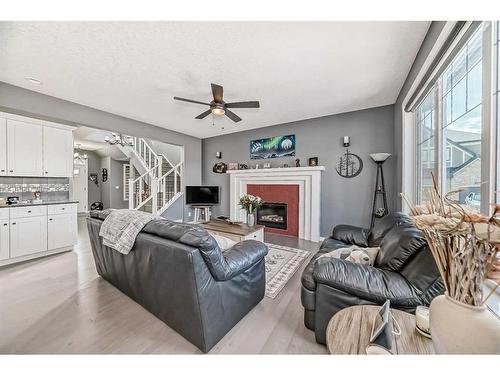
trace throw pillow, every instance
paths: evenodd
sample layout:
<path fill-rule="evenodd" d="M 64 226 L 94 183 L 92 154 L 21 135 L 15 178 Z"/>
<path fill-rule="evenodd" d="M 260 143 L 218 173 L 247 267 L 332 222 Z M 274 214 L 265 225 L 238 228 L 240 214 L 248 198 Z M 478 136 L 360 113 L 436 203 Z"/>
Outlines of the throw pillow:
<path fill-rule="evenodd" d="M 236 241 L 230 239 L 219 235 L 212 234 L 210 235 L 214 238 L 222 252 L 224 252 L 235 245 L 236 243 Z"/>
<path fill-rule="evenodd" d="M 368 247 L 359 247 L 354 245 L 349 247 L 337 249 L 321 255 L 318 259 L 336 258 L 345 260 L 361 264 L 373 266 L 375 260 L 380 249 L 379 247 L 370 248 Z"/>

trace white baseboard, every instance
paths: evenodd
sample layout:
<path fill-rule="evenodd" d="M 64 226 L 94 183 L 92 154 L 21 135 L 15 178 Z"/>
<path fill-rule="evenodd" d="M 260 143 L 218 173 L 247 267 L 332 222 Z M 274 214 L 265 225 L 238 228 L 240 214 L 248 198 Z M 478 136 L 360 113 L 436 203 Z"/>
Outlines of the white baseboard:
<path fill-rule="evenodd" d="M 69 246 L 71 247 L 66 247 L 44 251 L 24 256 L 7 259 L 0 261 L 0 267 L 35 259 L 44 257 L 64 252 L 70 251 L 74 249 L 74 246 Z"/>

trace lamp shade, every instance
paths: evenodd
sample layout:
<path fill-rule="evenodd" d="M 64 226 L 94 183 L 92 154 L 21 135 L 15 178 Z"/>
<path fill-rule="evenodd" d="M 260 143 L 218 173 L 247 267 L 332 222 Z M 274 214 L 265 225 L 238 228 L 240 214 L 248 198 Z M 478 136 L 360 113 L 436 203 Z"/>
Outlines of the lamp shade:
<path fill-rule="evenodd" d="M 376 162 L 383 162 L 391 156 L 391 154 L 389 153 L 373 153 L 369 156 Z"/>

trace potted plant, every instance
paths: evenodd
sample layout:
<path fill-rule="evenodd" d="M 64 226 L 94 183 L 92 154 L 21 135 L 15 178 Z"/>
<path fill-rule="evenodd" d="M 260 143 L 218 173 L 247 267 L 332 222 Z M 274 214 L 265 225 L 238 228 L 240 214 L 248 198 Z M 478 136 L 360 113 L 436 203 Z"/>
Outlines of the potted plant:
<path fill-rule="evenodd" d="M 239 204 L 241 208 L 245 210 L 247 214 L 247 223 L 250 227 L 251 226 L 255 225 L 255 210 L 262 206 L 262 200 L 260 197 L 247 194 L 244 194 L 240 199 Z"/>
<path fill-rule="evenodd" d="M 470 208 L 449 198 L 458 191 L 449 192 L 443 198 L 439 193 L 435 179 L 433 174 L 433 188 L 431 192 L 430 201 L 420 206 L 415 206 L 402 194 L 410 208 L 413 222 L 424 234 L 437 265 L 446 290 L 445 295 L 436 297 L 430 304 L 430 327 L 433 344 L 437 353 L 448 354 L 475 354 L 500 353 L 500 320 L 486 308 L 485 302 L 499 286 L 500 256 L 500 205 L 495 205 L 493 214 L 489 218 L 475 212 Z M 484 284 L 486 278 L 496 282 L 496 286 L 487 296 L 483 296 Z"/>

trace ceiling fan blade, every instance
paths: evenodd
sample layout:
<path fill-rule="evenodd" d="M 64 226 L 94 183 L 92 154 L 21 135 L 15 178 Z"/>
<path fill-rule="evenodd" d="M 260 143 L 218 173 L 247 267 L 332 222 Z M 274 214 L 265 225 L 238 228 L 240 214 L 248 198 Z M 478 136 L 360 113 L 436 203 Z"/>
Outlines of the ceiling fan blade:
<path fill-rule="evenodd" d="M 175 100 L 177 100 L 192 103 L 206 105 L 210 105 L 210 103 L 207 103 L 194 100 L 177 97 L 172 98 Z"/>
<path fill-rule="evenodd" d="M 223 87 L 219 85 L 211 83 L 213 84 L 211 84 L 213 96 L 215 101 L 218 102 L 222 102 L 223 98 Z"/>
<path fill-rule="evenodd" d="M 229 108 L 260 108 L 260 106 L 259 101 L 247 101 L 243 102 L 238 102 L 226 103 L 226 107 Z"/>
<path fill-rule="evenodd" d="M 242 119 L 234 113 L 227 109 L 225 111 L 225 115 L 231 119 L 232 121 L 237 122 L 241 121 Z"/>
<path fill-rule="evenodd" d="M 195 117 L 195 119 L 202 119 L 209 115 L 211 113 L 211 109 L 208 110 Z"/>

